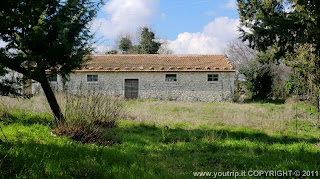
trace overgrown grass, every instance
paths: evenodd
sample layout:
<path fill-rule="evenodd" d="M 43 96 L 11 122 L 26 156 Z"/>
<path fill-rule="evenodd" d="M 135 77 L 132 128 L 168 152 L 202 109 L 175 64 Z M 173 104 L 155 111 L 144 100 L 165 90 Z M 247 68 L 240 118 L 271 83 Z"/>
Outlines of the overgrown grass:
<path fill-rule="evenodd" d="M 193 178 L 192 172 L 201 171 L 281 170 L 308 170 L 319 171 L 320 165 L 320 145 L 319 140 L 320 132 L 317 126 L 316 114 L 308 112 L 309 108 L 301 104 L 300 115 L 296 116 L 293 104 L 252 103 L 248 104 L 213 103 L 161 101 L 149 100 L 132 100 L 126 102 L 125 108 L 131 118 L 121 120 L 116 128 L 109 135 L 121 142 L 112 146 L 102 146 L 95 144 L 79 144 L 66 137 L 58 137 L 51 133 L 50 125 L 53 121 L 52 116 L 46 111 L 30 112 L 15 108 L 9 112 L 9 117 L 0 123 L 8 140 L 0 145 L 0 175 L 4 178 L 12 177 L 45 178 L 150 178 Z M 1 133 L 0 138 L 5 141 Z"/>

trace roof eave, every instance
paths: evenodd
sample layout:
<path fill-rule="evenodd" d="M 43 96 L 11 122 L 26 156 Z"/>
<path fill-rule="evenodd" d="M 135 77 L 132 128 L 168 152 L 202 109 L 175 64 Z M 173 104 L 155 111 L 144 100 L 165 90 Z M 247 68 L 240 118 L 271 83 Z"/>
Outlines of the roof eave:
<path fill-rule="evenodd" d="M 130 70 L 73 70 L 73 72 L 237 72 L 234 70 L 179 70 L 181 71 L 177 70 L 134 70 L 136 71 Z"/>

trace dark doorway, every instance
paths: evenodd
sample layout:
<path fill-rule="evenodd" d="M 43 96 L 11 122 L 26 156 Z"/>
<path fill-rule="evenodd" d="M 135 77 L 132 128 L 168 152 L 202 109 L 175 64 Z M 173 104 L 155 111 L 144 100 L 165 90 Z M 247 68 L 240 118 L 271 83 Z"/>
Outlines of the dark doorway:
<path fill-rule="evenodd" d="M 130 99 L 137 99 L 138 97 L 139 83 L 138 79 L 125 79 L 125 98 Z"/>

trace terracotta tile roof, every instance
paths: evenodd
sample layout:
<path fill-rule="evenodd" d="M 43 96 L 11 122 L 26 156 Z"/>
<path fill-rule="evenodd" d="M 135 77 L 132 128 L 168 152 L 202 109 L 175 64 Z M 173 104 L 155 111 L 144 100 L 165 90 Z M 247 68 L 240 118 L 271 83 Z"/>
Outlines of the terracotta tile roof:
<path fill-rule="evenodd" d="M 131 72 L 142 71 L 149 71 L 147 72 L 156 71 L 208 71 L 222 71 L 233 72 L 235 71 L 229 63 L 225 55 L 154 55 L 144 54 L 142 55 L 103 55 L 91 56 L 91 60 L 87 62 L 83 65 L 81 69 L 75 70 L 73 71 L 78 72 L 97 72 L 101 71 L 105 72 L 109 71 L 113 72 L 116 71 L 127 71 Z"/>

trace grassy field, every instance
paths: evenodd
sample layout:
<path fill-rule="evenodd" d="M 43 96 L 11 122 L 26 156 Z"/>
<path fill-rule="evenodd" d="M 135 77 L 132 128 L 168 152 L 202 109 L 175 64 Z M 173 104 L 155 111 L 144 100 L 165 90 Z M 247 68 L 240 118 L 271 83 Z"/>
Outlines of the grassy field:
<path fill-rule="evenodd" d="M 26 100 L 20 100 L 5 98 L 1 98 L 2 109 L 9 108 L 9 114 L 0 124 L 5 134 L 7 142 L 1 132 L 0 137 L 5 142 L 0 144 L 0 175 L 4 178 L 13 177 L 26 178 L 118 178 L 193 178 L 193 172 L 241 171 L 258 170 L 299 170 L 320 171 L 320 148 L 318 120 L 315 110 L 307 106 L 288 101 L 284 103 L 254 103 L 242 104 L 162 101 L 150 100 L 135 100 L 125 101 L 124 108 L 127 117 L 119 121 L 119 125 L 110 133 L 119 143 L 112 146 L 101 146 L 94 144 L 84 144 L 76 143 L 66 137 L 57 137 L 51 132 L 53 119 L 43 96 Z"/>

